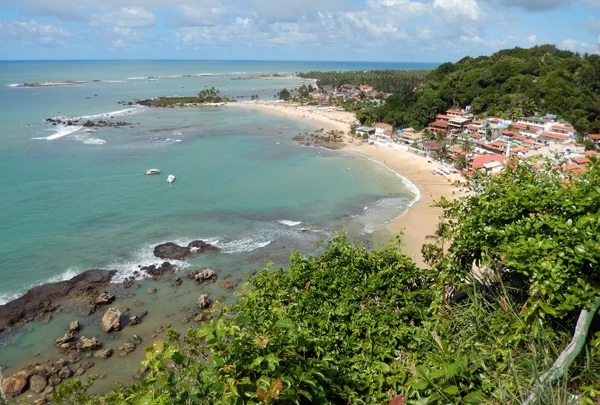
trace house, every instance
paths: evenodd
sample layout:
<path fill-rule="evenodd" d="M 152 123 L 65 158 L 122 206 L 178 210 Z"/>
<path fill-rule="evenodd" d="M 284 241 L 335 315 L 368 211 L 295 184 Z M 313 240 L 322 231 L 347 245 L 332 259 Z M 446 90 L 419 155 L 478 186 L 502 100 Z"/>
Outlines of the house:
<path fill-rule="evenodd" d="M 457 132 L 461 132 L 471 123 L 471 119 L 464 117 L 452 117 L 448 122 L 448 128 L 450 131 Z"/>
<path fill-rule="evenodd" d="M 588 134 L 587 137 L 591 140 L 598 145 L 600 145 L 600 134 Z"/>
<path fill-rule="evenodd" d="M 428 129 L 435 132 L 441 132 L 445 134 L 447 133 L 449 125 L 448 121 L 443 121 L 437 120 L 429 124 Z"/>
<path fill-rule="evenodd" d="M 423 150 L 429 157 L 433 152 L 440 150 L 444 146 L 440 143 L 432 141 L 424 141 L 419 144 L 419 149 Z"/>
<path fill-rule="evenodd" d="M 505 161 L 505 156 L 498 154 L 487 154 L 485 155 L 477 155 L 472 158 L 469 163 L 469 170 L 474 171 L 479 169 L 483 169 L 487 170 L 484 165 L 488 163 L 495 162 L 501 163 L 503 165 Z M 491 170 L 499 171 L 497 165 L 489 165 Z"/>
<path fill-rule="evenodd" d="M 356 128 L 355 132 L 357 136 L 370 136 L 375 134 L 375 128 L 373 127 L 364 126 L 360 126 Z"/>
<path fill-rule="evenodd" d="M 375 124 L 375 131 L 373 136 L 375 140 L 382 142 L 391 142 L 392 138 L 392 132 L 393 128 L 392 125 L 385 123 L 380 122 Z"/>
<path fill-rule="evenodd" d="M 564 142 L 568 140 L 569 139 L 568 135 L 552 133 L 553 132 L 544 131 L 539 135 L 538 139 L 549 143 L 552 142 Z"/>
<path fill-rule="evenodd" d="M 421 132 L 417 132 L 412 128 L 405 128 L 405 129 L 397 131 L 397 134 L 398 140 L 409 145 L 419 141 L 422 139 L 423 135 Z"/>

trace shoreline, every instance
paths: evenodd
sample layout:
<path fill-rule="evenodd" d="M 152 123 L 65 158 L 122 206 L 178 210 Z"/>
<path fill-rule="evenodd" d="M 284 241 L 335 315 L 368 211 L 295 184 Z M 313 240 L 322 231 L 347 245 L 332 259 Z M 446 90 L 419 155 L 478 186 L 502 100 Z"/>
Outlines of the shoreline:
<path fill-rule="evenodd" d="M 431 205 L 443 197 L 451 200 L 463 193 L 451 183 L 461 179 L 461 175 L 442 176 L 434 173 L 434 169 L 441 165 L 425 157 L 402 149 L 400 145 L 368 144 L 348 135 L 352 124 L 356 119 L 354 113 L 335 109 L 311 106 L 299 106 L 284 102 L 238 102 L 224 104 L 228 107 L 254 109 L 293 119 L 308 120 L 323 126 L 325 130 L 336 130 L 344 132 L 346 145 L 340 151 L 360 156 L 382 165 L 410 183 L 418 190 L 419 195 L 405 213 L 395 218 L 383 226 L 383 231 L 394 235 L 402 233 L 402 251 L 420 266 L 425 266 L 421 253 L 421 247 L 436 230 L 442 210 Z"/>

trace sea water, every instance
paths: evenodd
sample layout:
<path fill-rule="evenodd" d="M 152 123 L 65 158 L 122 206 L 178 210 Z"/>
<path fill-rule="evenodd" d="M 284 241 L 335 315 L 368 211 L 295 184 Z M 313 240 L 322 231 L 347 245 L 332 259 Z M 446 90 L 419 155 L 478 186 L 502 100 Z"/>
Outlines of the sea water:
<path fill-rule="evenodd" d="M 269 263 L 284 267 L 291 251 L 318 255 L 322 242 L 338 231 L 346 231 L 350 237 L 370 242 L 374 231 L 403 212 L 418 198 L 414 186 L 379 163 L 340 151 L 298 146 L 292 139 L 296 134 L 320 129 L 313 123 L 244 108 L 220 107 L 157 109 L 129 105 L 130 101 L 157 96 L 190 95 L 214 86 L 221 94 L 244 102 L 255 94 L 262 100 L 272 100 L 278 91 L 300 86 L 304 81 L 290 74 L 311 70 L 410 69 L 435 67 L 421 64 L 230 61 L 53 61 L 49 62 L 0 62 L 0 172 L 3 178 L 0 199 L 0 305 L 21 295 L 33 286 L 69 278 L 89 268 L 116 269 L 115 282 L 134 275 L 139 266 L 162 263 L 151 251 L 156 244 L 172 241 L 182 245 L 199 238 L 220 247 L 221 253 L 197 256 L 177 263 L 182 269 L 210 267 L 220 275 L 240 282 Z M 72 316 L 58 312 L 50 325 L 31 323 L 0 338 L 0 366 L 14 371 L 35 353 L 46 353 L 52 358 L 53 340 L 62 335 Z M 191 287 L 176 290 L 158 282 L 156 295 L 145 293 L 152 280 L 130 293 L 150 313 L 141 328 L 165 322 L 181 324 L 181 314 L 194 309 L 197 292 Z M 57 117 L 85 117 L 127 122 L 123 127 L 86 128 L 75 125 L 54 126 L 44 120 Z M 105 363 L 113 369 L 113 381 L 123 381 L 134 373 L 144 351 L 139 351 L 128 365 Z M 127 330 L 105 337 L 98 327 L 98 318 L 86 323 L 84 333 L 118 341 L 128 339 Z M 213 297 L 231 295 L 217 284 L 205 288 Z M 72 81 L 70 86 L 19 86 L 25 83 L 46 83 Z M 133 306 L 131 312 L 140 311 L 133 302 L 120 299 L 119 305 Z M 161 168 L 161 175 L 144 175 L 149 168 Z M 177 176 L 173 185 L 166 182 L 168 173 Z"/>

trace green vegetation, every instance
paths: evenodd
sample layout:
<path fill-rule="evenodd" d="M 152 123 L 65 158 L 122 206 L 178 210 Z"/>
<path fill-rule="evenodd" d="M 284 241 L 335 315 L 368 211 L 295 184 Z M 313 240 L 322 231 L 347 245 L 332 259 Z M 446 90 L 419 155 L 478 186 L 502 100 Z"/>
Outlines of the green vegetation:
<path fill-rule="evenodd" d="M 201 90 L 196 97 L 191 96 L 177 97 L 160 97 L 152 99 L 142 100 L 138 102 L 139 104 L 154 107 L 171 107 L 209 103 L 217 103 L 231 101 L 226 97 L 221 97 L 218 90 L 213 87 Z"/>
<path fill-rule="evenodd" d="M 357 116 L 362 123 L 371 123 L 379 120 L 387 122 L 397 127 L 408 127 L 423 128 L 438 114 L 449 108 L 463 108 L 470 105 L 474 114 L 510 117 L 555 114 L 574 125 L 579 133 L 600 132 L 600 55 L 582 55 L 557 49 L 554 45 L 544 45 L 526 49 L 518 48 L 503 50 L 490 56 L 466 57 L 456 63 L 444 63 L 427 75 L 414 92 L 398 92 L 387 100 L 384 105 L 365 109 Z"/>
<path fill-rule="evenodd" d="M 298 73 L 299 77 L 310 79 L 317 79 L 317 87 L 331 86 L 337 88 L 345 84 L 356 85 L 367 84 L 372 86 L 379 92 L 404 94 L 412 92 L 414 88 L 423 82 L 429 72 L 425 70 L 371 70 L 367 71 L 327 71 L 329 72 L 314 71 L 302 73 Z"/>
<path fill-rule="evenodd" d="M 600 187 L 600 161 L 592 159 L 586 174 L 572 178 L 550 169 L 538 173 L 523 165 L 512 166 L 502 175 L 472 177 L 469 196 L 453 201 L 438 202 L 445 210 L 433 243 L 423 246 L 430 268 L 421 269 L 399 251 L 397 243 L 373 251 L 347 241 L 342 234 L 334 238 L 320 257 L 305 257 L 292 253 L 288 269 L 263 269 L 241 289 L 239 301 L 228 307 L 216 306 L 202 326 L 190 329 L 184 337 L 171 331 L 168 342 L 158 340 L 146 350 L 147 377 L 135 385 L 120 385 L 104 397 L 89 397 L 85 384 L 73 381 L 55 392 L 56 403 L 248 404 L 289 403 L 314 404 L 342 403 L 363 404 L 385 403 L 398 394 L 409 404 L 513 404 L 520 403 L 567 404 L 578 394 L 580 403 L 593 404 L 600 393 L 600 331 L 587 336 L 589 325 L 600 303 Z M 552 364 L 573 336 L 574 324 L 580 312 L 586 316 L 566 360 Z M 473 277 L 473 264 L 479 267 L 479 278 Z"/>

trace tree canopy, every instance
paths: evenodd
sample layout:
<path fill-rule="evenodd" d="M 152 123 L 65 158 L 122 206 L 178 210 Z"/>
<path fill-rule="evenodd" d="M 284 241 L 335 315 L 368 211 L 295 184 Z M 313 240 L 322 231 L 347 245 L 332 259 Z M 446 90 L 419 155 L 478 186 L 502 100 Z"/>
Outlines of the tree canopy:
<path fill-rule="evenodd" d="M 572 123 L 579 133 L 600 132 L 600 55 L 583 55 L 557 49 L 554 45 L 543 45 L 528 49 L 518 48 L 502 50 L 490 56 L 466 57 L 455 63 L 445 63 L 429 73 L 413 92 L 400 92 L 388 99 L 385 105 L 367 110 L 363 116 L 373 115 L 398 127 L 425 127 L 435 116 L 449 108 L 463 108 L 469 105 L 475 114 L 504 116 L 505 117 L 555 114 Z"/>

